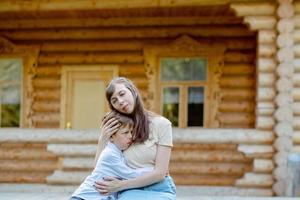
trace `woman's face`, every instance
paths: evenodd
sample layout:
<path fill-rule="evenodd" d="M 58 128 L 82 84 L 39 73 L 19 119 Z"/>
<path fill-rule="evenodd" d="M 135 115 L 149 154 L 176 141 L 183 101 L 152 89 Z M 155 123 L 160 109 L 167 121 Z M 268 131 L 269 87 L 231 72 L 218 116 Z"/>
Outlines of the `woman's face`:
<path fill-rule="evenodd" d="M 131 91 L 122 84 L 116 84 L 115 86 L 115 90 L 110 99 L 110 103 L 112 104 L 113 108 L 122 113 L 126 114 L 130 114 L 133 112 L 135 103 L 134 98 Z"/>

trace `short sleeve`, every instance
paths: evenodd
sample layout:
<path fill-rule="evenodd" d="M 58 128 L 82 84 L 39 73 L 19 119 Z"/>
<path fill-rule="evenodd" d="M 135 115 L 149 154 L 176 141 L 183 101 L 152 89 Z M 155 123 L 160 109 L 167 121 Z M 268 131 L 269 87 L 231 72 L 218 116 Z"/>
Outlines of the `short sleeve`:
<path fill-rule="evenodd" d="M 173 146 L 172 135 L 172 125 L 170 121 L 163 117 L 161 117 L 160 120 L 159 124 L 158 122 L 158 127 L 156 129 L 158 136 L 158 143 L 159 145 L 170 146 L 172 147 Z"/>

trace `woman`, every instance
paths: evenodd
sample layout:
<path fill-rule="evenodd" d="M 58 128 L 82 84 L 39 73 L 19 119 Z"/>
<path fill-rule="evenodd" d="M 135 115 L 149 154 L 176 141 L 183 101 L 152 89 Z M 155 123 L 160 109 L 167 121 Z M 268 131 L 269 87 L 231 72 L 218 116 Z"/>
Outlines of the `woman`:
<path fill-rule="evenodd" d="M 163 117 L 145 110 L 139 93 L 137 89 L 131 81 L 123 77 L 119 77 L 112 80 L 107 87 L 106 92 L 106 97 L 111 109 L 129 116 L 133 119 L 134 123 L 133 136 L 133 144 L 123 153 L 128 165 L 133 168 L 150 167 L 154 167 L 154 170 L 151 172 L 133 179 L 127 180 L 121 180 L 111 177 L 106 178 L 105 180 L 96 182 L 95 186 L 100 193 L 107 194 L 114 192 L 121 191 L 118 199 L 122 200 L 137 199 L 158 199 L 176 199 L 176 190 L 175 185 L 172 179 L 168 174 L 168 170 L 172 144 L 172 130 L 170 121 Z M 98 144 L 96 159 L 97 160 L 101 151 L 103 150 L 111 135 L 119 129 L 118 119 L 112 118 L 103 120 L 101 127 L 101 133 Z"/>

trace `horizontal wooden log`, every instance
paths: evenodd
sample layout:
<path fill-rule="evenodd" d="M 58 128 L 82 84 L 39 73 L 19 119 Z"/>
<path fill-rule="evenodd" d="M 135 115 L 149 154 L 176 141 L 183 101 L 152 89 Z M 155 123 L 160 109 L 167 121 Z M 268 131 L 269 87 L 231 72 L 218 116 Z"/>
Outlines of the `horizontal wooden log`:
<path fill-rule="evenodd" d="M 224 60 L 226 64 L 226 62 L 241 63 L 239 62 L 252 63 L 254 60 L 255 56 L 254 52 L 245 52 L 231 51 L 227 51 L 226 53 L 225 51 L 225 55 Z"/>
<path fill-rule="evenodd" d="M 232 3 L 230 7 L 235 11 L 238 16 L 249 16 L 269 15 L 274 15 L 276 10 L 276 4 L 270 3 L 254 2 L 250 2 L 252 3 Z"/>
<path fill-rule="evenodd" d="M 53 101 L 59 101 L 60 99 L 60 90 L 59 88 L 53 89 L 49 89 L 37 88 L 34 93 L 34 99 L 38 101 L 40 100 Z"/>
<path fill-rule="evenodd" d="M 274 163 L 278 166 L 285 166 L 287 165 L 288 157 L 289 152 L 285 151 L 278 151 L 280 152 L 276 152 L 273 159 Z"/>
<path fill-rule="evenodd" d="M 61 67 L 58 65 L 39 65 L 36 69 L 36 74 L 37 76 L 41 77 L 48 76 L 46 77 L 52 76 L 56 77 L 61 75 Z"/>
<path fill-rule="evenodd" d="M 300 43 L 300 30 L 299 29 L 295 29 L 293 32 L 294 43 Z"/>
<path fill-rule="evenodd" d="M 295 145 L 296 144 L 300 144 L 300 131 L 294 131 L 294 133 L 292 137 L 292 139 Z"/>
<path fill-rule="evenodd" d="M 254 77 L 247 75 L 249 76 L 242 75 L 244 76 L 224 76 L 220 78 L 220 87 L 223 88 L 253 88 L 255 84 L 255 82 Z"/>
<path fill-rule="evenodd" d="M 145 68 L 143 64 L 121 64 L 119 68 L 119 75 L 121 76 L 130 77 L 128 78 L 132 79 L 132 77 L 145 77 L 146 80 L 146 75 Z"/>
<path fill-rule="evenodd" d="M 257 87 L 257 91 L 256 100 L 259 101 L 273 101 L 274 97 L 275 99 L 275 93 L 276 95 L 275 89 L 272 87 L 259 87 L 258 89 Z"/>
<path fill-rule="evenodd" d="M 219 113 L 217 117 L 221 125 L 224 124 L 241 124 L 239 125 L 248 124 L 254 124 L 255 119 L 254 114 L 248 113 L 233 113 L 235 114 L 229 113 Z"/>
<path fill-rule="evenodd" d="M 258 60 L 257 64 L 257 68 L 258 72 L 271 73 L 273 73 L 277 66 L 277 64 L 275 60 L 276 59 L 269 58 L 265 58 L 259 57 Z"/>
<path fill-rule="evenodd" d="M 110 62 L 117 63 L 139 63 L 143 62 L 143 57 L 140 52 L 123 52 L 119 53 L 48 53 L 42 54 L 40 55 L 38 60 L 39 64 L 58 64 L 56 63 L 65 64 L 76 64 L 97 63 L 112 63 Z"/>
<path fill-rule="evenodd" d="M 47 150 L 53 152 L 57 155 L 57 153 L 70 152 L 79 148 L 78 152 L 84 151 L 89 148 L 93 148 L 93 151 L 87 150 L 92 153 L 87 155 L 94 155 L 99 135 L 99 130 L 95 129 L 89 130 L 82 130 L 44 129 L 16 129 L 0 128 L 0 143 L 25 142 L 39 142 L 56 143 L 54 144 L 48 145 Z M 227 145 L 244 143 L 251 144 L 271 143 L 274 138 L 272 131 L 263 131 L 252 129 L 203 129 L 187 128 L 183 129 L 173 128 L 173 141 L 175 144 L 179 143 L 198 144 L 204 145 L 200 148 L 224 148 L 223 145 L 228 148 L 234 148 Z M 69 146 L 70 144 L 65 146 L 66 143 L 79 143 L 79 146 Z M 93 144 L 91 147 L 82 145 L 84 144 Z M 55 145 L 52 148 L 51 145 Z M 222 144 L 221 147 L 218 145 Z"/>
<path fill-rule="evenodd" d="M 33 86 L 35 89 L 38 88 L 43 89 L 41 88 L 46 89 L 55 89 L 60 87 L 60 78 L 34 78 L 32 82 Z"/>
<path fill-rule="evenodd" d="M 292 150 L 293 142 L 289 136 L 281 136 L 277 138 L 276 139 L 274 143 L 274 147 L 278 152 L 283 151 L 285 151 L 290 152 L 291 148 Z"/>
<path fill-rule="evenodd" d="M 89 171 L 93 170 L 95 162 L 95 158 L 93 157 L 85 158 L 87 157 L 78 157 L 72 158 L 66 157 L 62 159 L 62 169 L 67 170 L 79 170 L 83 171 L 84 170 Z"/>
<path fill-rule="evenodd" d="M 294 17 L 295 29 L 300 28 L 300 14 L 299 16 L 300 13 L 298 13 L 294 15 Z"/>
<path fill-rule="evenodd" d="M 275 124 L 275 118 L 274 120 L 273 116 L 257 116 L 255 122 L 255 126 L 257 129 L 264 130 L 272 130 L 274 128 Z"/>
<path fill-rule="evenodd" d="M 3 171 L 18 171 L 23 172 L 27 171 L 31 172 L 32 171 L 36 172 L 37 171 L 43 171 L 47 172 L 47 171 L 51 172 L 55 169 L 57 168 L 58 164 L 57 160 L 1 160 L 0 170 Z"/>
<path fill-rule="evenodd" d="M 223 74 L 226 75 L 246 75 L 253 74 L 255 70 L 255 66 L 251 64 L 243 63 L 226 63 L 223 69 Z"/>
<path fill-rule="evenodd" d="M 7 160 L 11 159 L 20 160 L 35 160 L 33 159 L 39 160 L 43 159 L 50 160 L 54 160 L 58 158 L 52 153 L 45 150 L 47 149 L 37 148 L 8 148 L 0 147 L 0 160 Z"/>
<path fill-rule="evenodd" d="M 249 163 L 253 161 L 250 159 L 245 157 L 242 153 L 235 151 L 231 151 L 221 150 L 223 151 L 217 150 L 211 150 L 213 151 L 205 150 L 206 151 L 200 150 L 192 150 L 194 151 L 181 149 L 174 150 L 173 148 L 171 158 L 171 162 L 228 162 L 233 163 L 242 162 Z"/>
<path fill-rule="evenodd" d="M 275 17 L 271 16 L 260 16 L 256 15 L 254 16 L 245 16 L 244 19 L 244 23 L 248 24 L 250 28 L 250 30 L 269 29 L 274 29 L 277 21 Z"/>
<path fill-rule="evenodd" d="M 254 102 L 250 101 L 222 101 L 219 105 L 219 111 L 222 112 L 246 112 L 246 113 L 250 112 L 250 113 L 254 112 Z"/>
<path fill-rule="evenodd" d="M 258 35 L 258 43 L 261 44 L 274 44 L 276 41 L 276 37 L 277 39 L 276 35 L 277 35 L 275 30 L 259 30 Z"/>
<path fill-rule="evenodd" d="M 234 151 L 237 149 L 237 145 L 235 144 L 212 144 L 194 143 L 174 143 L 174 145 L 172 149 L 172 152 L 177 151 L 185 150 L 186 151 L 193 151 L 197 150 L 208 151 L 216 151 L 223 150 Z"/>
<path fill-rule="evenodd" d="M 34 127 L 37 128 L 43 128 L 56 129 L 60 128 L 60 122 L 58 121 L 48 122 L 50 121 L 34 121 Z"/>
<path fill-rule="evenodd" d="M 271 173 L 274 168 L 274 164 L 272 160 L 266 159 L 254 159 L 253 166 L 253 172 L 258 173 Z"/>
<path fill-rule="evenodd" d="M 33 115 L 32 118 L 33 122 L 48 122 L 46 121 L 55 122 L 60 121 L 60 114 L 58 113 L 37 113 Z"/>
<path fill-rule="evenodd" d="M 197 185 L 216 186 L 229 186 L 234 184 L 236 179 L 240 177 L 238 176 L 234 176 L 214 175 L 210 175 L 202 174 L 204 175 L 190 174 L 172 174 L 172 178 L 173 178 L 177 185 Z"/>
<path fill-rule="evenodd" d="M 103 40 L 77 40 L 76 42 L 67 40 L 61 41 L 57 41 L 43 42 L 41 46 L 41 52 L 76 52 L 85 51 L 83 52 L 90 51 L 135 51 L 142 50 L 145 45 L 150 44 L 155 44 L 159 45 L 163 44 L 167 44 L 173 41 L 175 39 L 168 39 L 170 38 L 162 39 L 157 38 L 153 39 L 115 39 L 107 40 L 109 39 Z M 206 39 L 193 37 L 200 45 L 208 45 L 214 43 L 220 43 L 225 44 L 228 50 L 236 50 L 255 49 L 255 42 L 253 37 L 233 38 L 235 37 L 225 38 L 212 38 L 214 39 L 204 38 Z"/>
<path fill-rule="evenodd" d="M 260 44 L 260 46 L 259 44 L 257 48 L 258 50 L 258 56 L 262 58 L 262 57 L 271 58 L 276 54 L 277 48 L 275 44 Z"/>
<path fill-rule="evenodd" d="M 6 171 L 0 171 L 0 182 L 3 183 L 42 183 L 46 183 L 46 177 L 52 173 L 53 172 L 40 172 L 36 171 L 32 172 L 24 172 Z"/>
<path fill-rule="evenodd" d="M 221 0 L 207 1 L 209 0 L 201 1 L 193 1 L 189 0 L 183 1 L 179 0 L 169 1 L 154 1 L 146 0 L 142 2 L 137 0 L 133 0 L 129 2 L 125 1 L 114 1 L 112 2 L 108 0 L 94 1 L 95 0 L 77 1 L 75 2 L 71 0 L 66 0 L 62 2 L 60 1 L 49 1 L 43 2 L 45 1 L 39 2 L 34 1 L 26 2 L 13 2 L 9 0 L 3 0 L 0 5 L 1 5 L 1 12 L 9 12 L 18 11 L 22 10 L 27 12 L 34 11 L 41 11 L 39 12 L 48 11 L 60 11 L 71 10 L 76 11 L 95 10 L 93 9 L 99 10 L 104 9 L 110 10 L 116 9 L 118 13 L 123 8 L 131 9 L 138 8 L 138 9 L 143 8 L 147 9 L 151 8 L 180 7 L 207 6 L 227 5 L 228 1 Z"/>
<path fill-rule="evenodd" d="M 248 100 L 253 101 L 255 96 L 255 94 L 254 90 L 246 88 L 240 88 L 242 89 L 236 88 L 225 88 L 220 91 L 220 98 L 223 100 L 230 100 L 234 99 L 239 100 Z"/>
<path fill-rule="evenodd" d="M 296 73 L 299 72 L 300 72 L 300 59 L 299 58 L 295 58 L 293 62 L 293 64 L 295 68 L 296 69 L 294 69 Z"/>
<path fill-rule="evenodd" d="M 90 171 L 64 171 L 56 170 L 55 172 L 46 178 L 46 182 L 50 184 L 63 184 L 78 185 L 83 182 L 86 177 L 90 174 Z"/>
<path fill-rule="evenodd" d="M 293 119 L 293 124 L 294 130 L 300 130 L 300 117 L 299 116 L 295 116 Z"/>
<path fill-rule="evenodd" d="M 254 33 L 251 32 L 244 27 L 240 26 L 236 26 L 190 26 L 187 30 L 186 26 L 167 27 L 155 28 L 151 27 L 137 28 L 114 28 L 76 29 L 40 30 L 0 31 L 0 34 L 12 40 L 32 40 L 50 40 L 91 39 L 100 39 L 135 38 L 153 38 L 153 36 L 158 38 L 177 37 L 188 32 L 190 36 L 203 37 L 229 37 L 254 36 Z"/>
<path fill-rule="evenodd" d="M 276 76 L 274 73 L 258 73 L 257 78 L 257 83 L 258 87 L 271 87 L 275 86 L 275 82 L 277 77 Z"/>
<path fill-rule="evenodd" d="M 236 186 L 249 187 L 271 187 L 273 183 L 273 179 L 272 175 L 268 174 L 249 173 L 246 173 L 242 179 L 237 180 L 235 184 Z"/>
<path fill-rule="evenodd" d="M 274 153 L 275 150 L 274 149 L 272 145 L 251 145 L 245 144 L 242 144 L 238 145 L 238 151 L 242 152 L 248 157 L 254 157 L 251 155 L 259 154 L 265 153 L 264 154 L 270 153 Z"/>
<path fill-rule="evenodd" d="M 294 86 L 299 87 L 300 85 L 300 73 L 295 73 L 293 76 L 293 80 Z"/>
<path fill-rule="evenodd" d="M 300 101 L 300 88 L 293 88 L 292 92 L 292 96 L 294 100 L 295 101 Z"/>
<path fill-rule="evenodd" d="M 174 173 L 174 174 L 178 173 L 183 174 L 205 174 L 209 175 L 210 174 L 231 175 L 242 175 L 247 171 L 251 171 L 252 167 L 250 163 L 209 163 L 182 162 L 171 162 L 169 168 L 171 174 Z"/>
<path fill-rule="evenodd" d="M 47 150 L 59 156 L 74 157 L 85 157 L 89 156 L 92 157 L 95 155 L 97 146 L 95 145 L 97 144 L 49 144 L 47 148 Z M 96 140 L 97 142 L 97 139 Z"/>
<path fill-rule="evenodd" d="M 60 102 L 58 101 L 35 101 L 32 106 L 32 109 L 37 112 L 54 112 L 59 113 L 60 109 Z"/>
<path fill-rule="evenodd" d="M 261 116 L 268 116 L 273 115 L 274 111 L 275 111 L 275 107 L 276 107 L 274 102 L 257 102 L 255 112 L 256 110 L 256 115 Z"/>
<path fill-rule="evenodd" d="M 106 27 L 112 27 L 117 26 L 121 27 L 140 26 L 161 26 L 184 25 L 199 25 L 222 24 L 220 25 L 229 24 L 237 24 L 241 23 L 241 20 L 233 16 L 212 16 L 214 17 L 206 16 L 194 16 L 196 17 L 188 16 L 166 17 L 141 17 L 126 17 L 96 18 L 75 18 L 77 19 L 70 18 L 48 19 L 21 19 L 17 20 L 13 19 L 9 20 L 1 21 L 0 25 L 0 29 L 4 29 L 8 30 L 15 29 L 27 29 L 50 28 L 78 28 L 87 27 L 91 28 Z"/>

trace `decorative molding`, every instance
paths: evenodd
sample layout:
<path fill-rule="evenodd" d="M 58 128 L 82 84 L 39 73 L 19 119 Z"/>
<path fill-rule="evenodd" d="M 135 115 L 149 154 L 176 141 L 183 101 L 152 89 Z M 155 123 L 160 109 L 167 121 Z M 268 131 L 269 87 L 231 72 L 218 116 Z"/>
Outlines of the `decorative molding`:
<path fill-rule="evenodd" d="M 147 100 L 145 103 L 149 109 L 154 111 L 158 113 L 160 112 L 160 97 L 157 93 L 160 91 L 159 86 L 159 66 L 158 62 L 160 57 L 175 56 L 194 56 L 192 57 L 199 56 L 207 58 L 209 61 L 209 90 L 210 107 L 209 105 L 210 112 L 207 113 L 208 120 L 208 124 L 210 124 L 210 127 L 217 127 L 219 123 L 211 119 L 216 119 L 217 111 L 217 105 L 219 101 L 218 93 L 219 89 L 218 82 L 219 84 L 219 78 L 222 74 L 223 58 L 226 47 L 226 45 L 224 44 L 210 42 L 200 43 L 194 39 L 187 35 L 183 35 L 169 43 L 157 45 L 148 45 L 144 47 L 144 53 L 145 61 L 144 65 L 148 81 L 148 85 Z"/>

